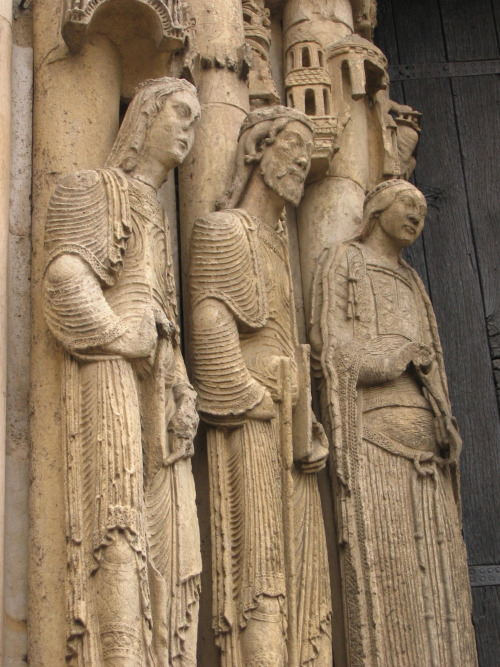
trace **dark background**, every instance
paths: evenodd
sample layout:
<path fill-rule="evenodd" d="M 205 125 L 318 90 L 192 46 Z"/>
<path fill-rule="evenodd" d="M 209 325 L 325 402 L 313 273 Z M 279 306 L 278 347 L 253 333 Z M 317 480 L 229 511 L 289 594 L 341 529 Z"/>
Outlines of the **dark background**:
<path fill-rule="evenodd" d="M 474 608 L 473 615 L 481 667 L 497 667 L 500 663 L 500 230 L 500 0 L 379 0 L 378 23 L 374 41 L 388 57 L 391 77 L 391 99 L 410 105 L 424 114 L 414 182 L 427 196 L 429 210 L 423 237 L 408 254 L 408 259 L 424 280 L 435 308 L 442 340 L 453 408 L 464 440 L 461 467 L 464 534 L 468 552 Z"/>

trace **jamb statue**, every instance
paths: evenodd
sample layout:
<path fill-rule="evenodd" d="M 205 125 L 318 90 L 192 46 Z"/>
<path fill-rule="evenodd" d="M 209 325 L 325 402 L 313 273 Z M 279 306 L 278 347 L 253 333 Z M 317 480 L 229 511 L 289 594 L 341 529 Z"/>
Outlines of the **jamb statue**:
<path fill-rule="evenodd" d="M 241 127 L 233 184 L 221 210 L 195 222 L 191 242 L 192 343 L 195 385 L 199 394 L 199 412 L 207 423 L 212 521 L 214 624 L 223 667 L 331 666 L 331 604 L 325 533 L 315 472 L 324 467 L 327 451 L 326 435 L 312 416 L 307 347 L 298 344 L 286 230 L 280 217 L 286 202 L 299 204 L 313 149 L 313 128 L 308 117 L 292 109 L 279 106 L 252 112 Z"/>
<path fill-rule="evenodd" d="M 180 350 L 168 220 L 157 199 L 157 191 L 171 169 L 182 162 L 191 149 L 200 108 L 194 86 L 183 80 L 164 78 L 141 83 L 132 100 L 104 169 L 78 172 L 64 179 L 50 200 L 46 229 L 46 266 L 43 285 L 45 316 L 50 329 L 65 350 L 63 388 L 68 556 L 68 662 L 85 667 L 195 666 L 196 642 L 201 561 L 193 479 L 190 460 L 198 418 L 195 407 L 196 395 L 189 383 Z"/>
<path fill-rule="evenodd" d="M 437 326 L 432 306 L 418 275 L 401 258 L 401 249 L 413 244 L 423 229 L 426 207 L 424 195 L 407 181 L 395 179 L 381 183 L 365 197 L 363 226 L 357 238 L 323 252 L 314 281 L 311 344 L 320 363 L 322 416 L 331 441 L 331 466 L 338 526 L 349 661 L 350 666 L 423 665 L 458 667 L 477 665 L 465 547 L 461 533 L 458 470 L 461 441 L 452 413 Z"/>

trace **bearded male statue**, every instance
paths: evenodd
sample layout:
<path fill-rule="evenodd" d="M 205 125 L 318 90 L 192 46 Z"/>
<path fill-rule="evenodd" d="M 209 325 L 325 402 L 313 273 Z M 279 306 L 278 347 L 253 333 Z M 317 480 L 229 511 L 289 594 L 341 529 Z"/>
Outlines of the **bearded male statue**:
<path fill-rule="evenodd" d="M 331 602 L 325 535 L 316 474 L 324 465 L 328 449 L 324 432 L 311 416 L 308 350 L 298 345 L 287 233 L 281 217 L 285 203 L 299 204 L 313 149 L 313 127 L 308 117 L 292 109 L 276 106 L 251 113 L 241 126 L 233 183 L 221 210 L 196 221 L 192 234 L 190 275 L 194 380 L 199 396 L 199 410 L 207 425 L 211 502 L 214 614 L 214 626 L 223 667 L 279 667 L 290 666 L 331 667 Z"/>
<path fill-rule="evenodd" d="M 68 563 L 67 588 L 68 612 L 68 663 L 84 667 L 124 667 L 195 666 L 201 564 L 198 527 L 190 459 L 198 420 L 195 405 L 196 395 L 188 380 L 180 350 L 168 220 L 156 196 L 169 171 L 184 160 L 191 148 L 200 111 L 195 88 L 184 80 L 161 78 L 140 84 L 128 109 L 104 169 L 74 173 L 62 181 L 50 200 L 46 229 L 46 265 L 43 284 L 45 316 L 50 329 L 65 351 L 63 385 Z"/>
<path fill-rule="evenodd" d="M 318 365 L 323 420 L 331 443 L 331 472 L 336 508 L 349 665 L 378 667 L 420 665 L 436 667 L 471 667 L 477 664 L 465 546 L 461 534 L 459 484 L 459 457 L 462 444 L 451 408 L 435 314 L 420 278 L 400 256 L 403 248 L 413 245 L 422 231 L 427 208 L 425 198 L 419 190 L 404 180 L 393 179 L 380 184 L 365 197 L 363 226 L 357 237 L 337 247 L 326 249 L 320 258 L 314 282 L 311 342 Z"/>

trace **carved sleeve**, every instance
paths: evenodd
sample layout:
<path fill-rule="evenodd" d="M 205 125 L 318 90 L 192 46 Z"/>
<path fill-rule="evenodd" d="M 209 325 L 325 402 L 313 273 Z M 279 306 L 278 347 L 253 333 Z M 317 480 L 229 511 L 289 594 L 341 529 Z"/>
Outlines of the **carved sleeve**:
<path fill-rule="evenodd" d="M 107 344 L 124 333 L 125 328 L 109 306 L 103 294 L 98 278 L 82 259 L 76 255 L 61 255 L 48 265 L 43 282 L 44 312 L 47 323 L 51 331 L 60 343 L 69 351 L 83 351 Z"/>
<path fill-rule="evenodd" d="M 358 384 L 368 386 L 385 383 L 388 379 L 390 370 L 389 358 L 391 354 L 386 348 L 384 339 L 374 335 L 373 327 L 375 314 L 371 300 L 369 287 L 363 259 L 356 248 L 349 245 L 337 260 L 329 267 L 326 284 L 323 280 L 322 290 L 328 293 L 326 316 L 328 320 L 329 344 L 334 349 L 338 362 L 345 368 L 358 366 L 357 377 Z"/>
<path fill-rule="evenodd" d="M 240 415 L 256 406 L 264 396 L 265 388 L 252 378 L 245 364 L 240 347 L 238 330 L 235 319 L 225 304 L 215 299 L 206 299 L 196 305 L 193 312 L 192 333 L 194 376 L 195 385 L 199 396 L 199 410 L 209 415 L 224 417 Z"/>
<path fill-rule="evenodd" d="M 177 346 L 175 349 L 175 365 L 173 389 L 175 399 L 179 400 L 182 395 L 189 394 L 193 399 L 196 399 L 196 393 L 189 380 L 180 348 Z"/>

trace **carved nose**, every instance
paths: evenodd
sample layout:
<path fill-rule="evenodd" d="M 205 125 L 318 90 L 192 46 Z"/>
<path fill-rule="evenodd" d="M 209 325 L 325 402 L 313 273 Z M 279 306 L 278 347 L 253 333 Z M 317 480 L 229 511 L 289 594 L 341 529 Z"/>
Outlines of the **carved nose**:
<path fill-rule="evenodd" d="M 302 157 L 299 157 L 295 160 L 296 164 L 300 166 L 303 169 L 307 168 L 308 160 L 306 157 L 300 156 Z"/>

